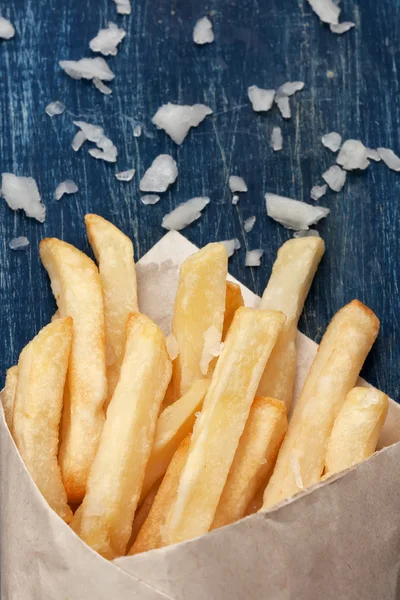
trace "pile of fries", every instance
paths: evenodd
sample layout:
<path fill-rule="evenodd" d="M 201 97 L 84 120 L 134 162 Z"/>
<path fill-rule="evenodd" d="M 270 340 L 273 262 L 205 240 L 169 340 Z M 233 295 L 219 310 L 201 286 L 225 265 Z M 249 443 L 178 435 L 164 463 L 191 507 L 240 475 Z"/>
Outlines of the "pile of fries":
<path fill-rule="evenodd" d="M 91 547 L 108 559 L 142 552 L 197 537 L 259 510 L 265 511 L 308 487 L 354 465 L 373 454 L 388 410 L 388 396 L 374 389 L 355 387 L 361 367 L 377 336 L 380 324 L 373 312 L 356 299 L 340 310 L 330 322 L 289 423 L 288 414 L 292 402 L 296 369 L 296 337 L 298 321 L 325 247 L 321 238 L 312 237 L 293 239 L 281 246 L 258 310 L 244 307 L 240 286 L 227 281 L 228 257 L 223 244 L 211 243 L 188 258 L 181 267 L 170 336 L 166 339 L 160 328 L 138 309 L 133 243 L 116 227 L 98 215 L 85 216 L 88 237 L 98 265 L 78 249 L 59 239 L 44 239 L 40 245 L 40 257 L 48 273 L 58 309 L 51 322 L 22 351 L 17 365 L 9 369 L 1 398 L 8 427 L 28 471 L 51 508 Z"/>

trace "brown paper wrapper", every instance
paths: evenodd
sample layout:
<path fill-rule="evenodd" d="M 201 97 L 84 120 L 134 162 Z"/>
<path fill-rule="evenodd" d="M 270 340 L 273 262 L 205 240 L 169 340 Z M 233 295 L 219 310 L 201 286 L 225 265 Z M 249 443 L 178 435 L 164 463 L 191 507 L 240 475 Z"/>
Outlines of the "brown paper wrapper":
<path fill-rule="evenodd" d="M 391 400 L 388 417 L 380 441 L 381 451 L 360 465 L 301 494 L 265 514 L 258 514 L 194 540 L 143 554 L 108 562 L 91 550 L 74 533 L 48 506 L 33 483 L 15 447 L 0 409 L 0 526 L 1 600 L 150 600 L 162 598 L 172 600 L 240 600 L 254 598 L 277 600 L 397 600 L 400 596 L 400 443 L 400 407 Z M 197 249 L 177 232 L 170 232 L 138 263 L 139 307 L 169 333 L 179 265 Z M 296 385 L 297 396 L 316 352 L 316 344 L 299 333 L 298 340 L 299 360 Z M 247 306 L 257 306 L 258 298 L 247 289 L 242 288 Z"/>

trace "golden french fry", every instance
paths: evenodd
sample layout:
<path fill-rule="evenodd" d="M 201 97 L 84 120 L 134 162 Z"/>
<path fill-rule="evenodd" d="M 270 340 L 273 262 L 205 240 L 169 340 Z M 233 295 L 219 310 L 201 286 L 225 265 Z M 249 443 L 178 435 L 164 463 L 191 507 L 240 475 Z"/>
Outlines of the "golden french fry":
<path fill-rule="evenodd" d="M 386 394 L 374 389 L 356 387 L 350 391 L 335 421 L 328 443 L 325 460 L 325 473 L 327 477 L 351 467 L 369 457 L 375 452 L 378 440 L 388 412 L 388 398 Z"/>
<path fill-rule="evenodd" d="M 249 516 L 249 515 L 257 513 L 261 508 L 263 504 L 263 497 L 265 488 L 265 484 L 261 484 L 261 485 L 249 503 L 249 504 L 246 509 L 244 517 L 245 516 Z"/>
<path fill-rule="evenodd" d="M 18 449 L 32 478 L 50 506 L 63 519 L 68 523 L 72 517 L 72 512 L 67 503 L 67 495 L 62 481 L 60 468 L 57 459 L 63 396 L 72 338 L 72 319 L 67 317 L 55 321 L 47 326 L 25 347 L 20 356 L 18 364 L 18 381 L 13 414 L 13 436 Z"/>
<path fill-rule="evenodd" d="M 18 378 L 18 366 L 13 366 L 7 370 L 6 375 L 5 387 L 0 393 L 0 401 L 3 407 L 5 419 L 8 427 L 12 434 L 13 420 L 13 414 Z"/>
<path fill-rule="evenodd" d="M 55 238 L 43 240 L 40 244 L 40 254 L 43 264 L 49 275 L 53 292 L 57 302 L 60 317 L 71 316 L 73 320 L 73 335 L 69 366 L 67 377 L 68 393 L 64 402 L 59 459 L 63 479 L 69 501 L 76 504 L 81 501 L 85 493 L 87 477 L 97 449 L 104 422 L 104 412 L 103 408 L 107 392 L 103 301 L 101 283 L 97 267 L 90 258 L 71 245 Z"/>
<path fill-rule="evenodd" d="M 166 517 L 175 499 L 177 493 L 180 477 L 186 461 L 190 443 L 190 435 L 181 442 L 169 465 L 148 515 L 139 532 L 135 542 L 132 546 L 128 554 L 132 555 L 162 547 L 166 545 L 163 535 Z"/>
<path fill-rule="evenodd" d="M 137 289 L 133 244 L 130 239 L 111 223 L 98 215 L 88 213 L 85 217 L 85 221 L 88 238 L 98 263 L 103 292 L 104 304 L 108 390 L 108 401 L 110 400 L 119 378 L 120 369 L 124 353 L 126 334 L 126 324 L 129 313 L 138 312 Z"/>
<path fill-rule="evenodd" d="M 324 465 L 328 440 L 335 420 L 345 400 L 347 394 L 354 385 L 367 355 L 378 333 L 379 321 L 371 310 L 355 299 L 339 311 L 331 321 L 319 347 L 318 353 L 311 368 L 290 422 L 287 434 L 280 449 L 274 471 L 265 491 L 262 510 L 266 510 L 279 502 L 320 481 Z"/>
<path fill-rule="evenodd" d="M 240 286 L 238 284 L 228 281 L 227 280 L 226 287 L 226 293 L 225 310 L 222 336 L 222 340 L 224 340 L 226 336 L 233 319 L 235 313 L 237 309 L 244 305 L 244 302 Z"/>
<path fill-rule="evenodd" d="M 132 529 L 129 541 L 126 548 L 131 548 L 134 543 L 135 542 L 140 531 L 147 518 L 163 479 L 162 476 L 152 487 L 142 503 L 135 513 Z"/>
<path fill-rule="evenodd" d="M 182 440 L 192 431 L 196 418 L 196 412 L 200 411 L 202 407 L 204 398 L 206 394 L 210 384 L 209 380 L 204 379 L 194 382 L 189 391 L 181 398 L 166 408 L 160 415 L 157 421 L 153 445 L 150 457 L 147 465 L 142 489 L 140 502 L 142 502 L 152 486 L 165 472 L 174 454 Z"/>
<path fill-rule="evenodd" d="M 173 543 L 189 539 L 205 533 L 210 529 L 237 447 L 248 417 L 263 370 L 285 320 L 283 313 L 251 309 L 242 307 L 237 310 L 216 367 L 204 402 L 202 411 L 195 425 L 187 461 L 180 480 L 178 494 L 167 520 L 166 529 L 166 543 Z"/>
<path fill-rule="evenodd" d="M 288 317 L 268 362 L 257 392 L 259 396 L 278 398 L 286 403 L 288 411 L 292 402 L 296 370 L 297 357 L 296 352 L 296 338 L 298 321 L 315 274 L 325 249 L 323 239 L 316 237 L 306 237 L 290 240 L 283 244 L 279 251 L 273 267 L 271 276 L 260 303 L 259 309 L 280 310 Z"/>
<path fill-rule="evenodd" d="M 89 474 L 86 493 L 78 521 L 73 520 L 72 526 L 85 542 L 105 557 L 111 559 L 125 554 L 127 544 L 130 538 L 135 511 L 139 500 L 147 462 L 151 451 L 159 409 L 171 376 L 172 367 L 167 353 L 165 339 L 160 329 L 147 316 L 138 313 L 128 316 L 126 347 L 119 380 L 107 411 L 107 417 L 96 456 Z"/>
<path fill-rule="evenodd" d="M 219 243 L 211 243 L 188 258 L 181 267 L 172 323 L 172 331 L 178 343 L 179 355 L 174 361 L 173 370 L 173 393 L 175 399 L 180 398 L 189 390 L 193 382 L 207 377 L 207 373 L 203 375 L 200 366 L 205 341 L 203 335 L 214 327 L 219 333 L 219 343 L 221 340 L 225 307 L 227 264 L 228 260 L 226 251 L 223 245 Z"/>
<path fill-rule="evenodd" d="M 242 435 L 221 496 L 211 529 L 213 529 L 227 525 L 236 521 L 243 517 L 250 502 L 262 484 L 266 485 L 274 467 L 279 449 L 287 429 L 287 422 L 286 407 L 285 402 L 271 398 L 256 398 L 253 403 Z"/>

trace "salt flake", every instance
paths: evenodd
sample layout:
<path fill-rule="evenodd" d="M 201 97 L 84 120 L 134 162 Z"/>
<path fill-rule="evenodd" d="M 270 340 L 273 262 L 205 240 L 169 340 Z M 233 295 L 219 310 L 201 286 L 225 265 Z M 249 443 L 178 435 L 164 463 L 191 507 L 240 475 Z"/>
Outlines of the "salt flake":
<path fill-rule="evenodd" d="M 253 85 L 248 88 L 248 96 L 252 105 L 253 110 L 256 112 L 265 112 L 269 111 L 272 107 L 274 101 L 275 95 L 275 89 L 263 89 Z"/>
<path fill-rule="evenodd" d="M 299 230 L 308 230 L 310 225 L 317 223 L 321 219 L 326 217 L 330 212 L 328 208 L 317 206 L 313 206 L 300 201 L 284 197 L 274 194 L 267 193 L 265 196 L 267 213 L 270 217 L 290 229 Z"/>
<path fill-rule="evenodd" d="M 9 243 L 9 247 L 10 249 L 15 251 L 20 250 L 22 250 L 28 247 L 30 242 L 29 242 L 28 238 L 24 236 L 22 236 L 11 239 Z"/>
<path fill-rule="evenodd" d="M 271 145 L 274 151 L 276 152 L 282 150 L 283 146 L 283 141 L 282 132 L 280 127 L 274 127 L 272 131 L 271 138 Z"/>
<path fill-rule="evenodd" d="M 195 197 L 180 205 L 170 213 L 164 216 L 162 223 L 162 227 L 169 230 L 180 230 L 182 229 L 196 220 L 201 217 L 201 212 L 210 201 L 210 198 L 206 197 Z"/>
<path fill-rule="evenodd" d="M 45 107 L 45 111 L 47 115 L 51 117 L 60 115 L 64 112 L 66 107 L 65 106 L 61 101 L 55 101 L 50 103 Z"/>
<path fill-rule="evenodd" d="M 123 15 L 130 15 L 131 13 L 131 5 L 130 0 L 114 0 L 114 1 L 116 5 L 117 13 Z"/>
<path fill-rule="evenodd" d="M 72 147 L 75 152 L 76 152 L 80 149 L 83 144 L 87 139 L 86 136 L 83 131 L 78 131 L 74 137 L 72 143 Z"/>
<path fill-rule="evenodd" d="M 308 230 L 296 231 L 293 235 L 294 238 L 315 237 L 320 237 L 320 235 L 318 231 L 316 230 L 310 229 Z"/>
<path fill-rule="evenodd" d="M 0 16 L 0 38 L 3 39 L 8 40 L 15 36 L 15 29 L 11 23 L 11 22 L 6 19 L 5 18 Z"/>
<path fill-rule="evenodd" d="M 338 165 L 334 165 L 324 172 L 322 176 L 324 180 L 332 190 L 336 192 L 340 192 L 345 184 L 347 175 L 346 171 L 342 170 Z"/>
<path fill-rule="evenodd" d="M 317 201 L 326 194 L 328 186 L 324 185 L 320 186 L 316 185 L 311 190 L 310 194 L 311 198 L 315 201 Z"/>
<path fill-rule="evenodd" d="M 57 187 L 55 193 L 55 198 L 56 200 L 60 200 L 63 196 L 65 194 L 73 194 L 77 192 L 78 192 L 79 188 L 78 187 L 74 181 L 68 179 L 60 183 Z"/>
<path fill-rule="evenodd" d="M 247 192 L 248 190 L 247 185 L 243 178 L 238 176 L 230 176 L 229 179 L 229 186 L 230 190 L 232 193 L 239 192 Z"/>
<path fill-rule="evenodd" d="M 244 223 L 244 229 L 247 233 L 251 232 L 254 226 L 256 221 L 256 217 L 255 216 L 251 216 L 245 220 Z"/>
<path fill-rule="evenodd" d="M 197 21 L 194 27 L 193 32 L 193 41 L 198 45 L 203 45 L 208 43 L 212 43 L 214 40 L 214 35 L 211 21 L 205 16 Z"/>
<path fill-rule="evenodd" d="M 400 158 L 390 149 L 381 147 L 377 149 L 380 157 L 389 168 L 395 171 L 400 171 Z"/>
<path fill-rule="evenodd" d="M 141 197 L 141 202 L 145 205 L 153 205 L 159 202 L 160 198 L 160 196 L 151 194 L 147 195 L 145 195 Z"/>
<path fill-rule="evenodd" d="M 260 249 L 254 249 L 256 250 L 251 250 L 246 252 L 245 265 L 247 267 L 256 267 L 260 266 L 261 262 L 261 258 L 264 253 L 264 250 Z"/>
<path fill-rule="evenodd" d="M 370 163 L 367 157 L 367 150 L 363 143 L 359 140 L 349 139 L 344 142 L 337 158 L 337 163 L 347 170 L 352 170 L 359 169 L 363 170 L 367 168 Z"/>
<path fill-rule="evenodd" d="M 200 361 L 200 370 L 203 375 L 207 375 L 208 371 L 209 365 L 212 359 L 219 356 L 222 350 L 224 345 L 221 341 L 221 331 L 214 325 L 205 331 L 203 335 L 204 343 L 202 354 Z"/>
<path fill-rule="evenodd" d="M 327 148 L 333 152 L 337 152 L 341 146 L 342 138 L 340 134 L 336 132 L 330 132 L 330 133 L 323 135 L 321 139 L 323 145 Z"/>
<path fill-rule="evenodd" d="M 348 31 L 354 27 L 355 27 L 355 23 L 353 22 L 341 22 L 343 23 L 334 24 L 330 23 L 330 28 L 331 32 L 340 35 L 347 32 Z"/>
<path fill-rule="evenodd" d="M 112 94 L 112 89 L 108 86 L 102 81 L 99 78 L 95 77 L 92 79 L 94 85 L 101 93 L 105 95 L 109 95 Z"/>
<path fill-rule="evenodd" d="M 321 21 L 328 24 L 332 24 L 337 25 L 339 21 L 339 16 L 341 11 L 338 5 L 332 0 L 308 0 L 309 3 L 312 9 L 317 15 Z"/>
<path fill-rule="evenodd" d="M 128 170 L 120 172 L 117 172 L 115 175 L 118 181 L 128 182 L 132 180 L 135 174 L 135 169 L 133 168 Z"/>
<path fill-rule="evenodd" d="M 227 252 L 228 257 L 230 257 L 234 254 L 235 250 L 236 250 L 240 249 L 241 245 L 238 239 L 234 238 L 235 239 L 225 240 L 224 240 L 219 243 L 223 244 Z"/>
<path fill-rule="evenodd" d="M 203 104 L 187 105 L 180 105 L 169 103 L 160 107 L 152 118 L 152 122 L 159 128 L 163 129 L 171 138 L 178 145 L 182 144 L 189 131 L 192 127 L 196 127 L 209 115 L 213 112 L 211 108 Z"/>
<path fill-rule="evenodd" d="M 20 177 L 10 173 L 3 173 L 2 178 L 1 193 L 10 208 L 14 211 L 20 209 L 24 210 L 27 217 L 34 218 L 40 222 L 44 222 L 46 215 L 46 208 L 42 202 L 36 181 L 30 177 Z"/>
<path fill-rule="evenodd" d="M 178 175 L 177 165 L 174 159 L 170 156 L 166 154 L 161 154 L 155 158 L 151 166 L 148 168 L 140 182 L 140 190 L 148 192 L 165 192 L 171 184 L 175 182 Z"/>
<path fill-rule="evenodd" d="M 126 32 L 115 24 L 109 21 L 107 28 L 99 30 L 98 35 L 90 41 L 89 46 L 92 51 L 100 53 L 106 56 L 115 56 L 118 52 L 118 46 L 126 36 Z"/>
<path fill-rule="evenodd" d="M 58 63 L 64 71 L 73 79 L 86 79 L 90 80 L 94 78 L 98 78 L 102 81 L 109 81 L 113 80 L 115 76 L 104 59 L 101 57 L 94 58 L 84 58 L 77 61 L 63 60 Z"/>

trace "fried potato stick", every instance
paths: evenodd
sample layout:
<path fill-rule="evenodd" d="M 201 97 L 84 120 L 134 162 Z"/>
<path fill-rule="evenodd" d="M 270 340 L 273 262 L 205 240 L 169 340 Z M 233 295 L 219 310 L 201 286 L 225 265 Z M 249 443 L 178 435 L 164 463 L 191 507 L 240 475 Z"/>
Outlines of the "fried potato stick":
<path fill-rule="evenodd" d="M 107 417 L 96 456 L 88 478 L 86 495 L 81 506 L 79 518 L 73 521 L 72 526 L 85 542 L 106 558 L 111 559 L 125 554 L 127 544 L 130 538 L 135 511 L 139 500 L 147 462 L 151 451 L 159 409 L 171 376 L 172 367 L 167 352 L 164 334 L 147 316 L 137 313 L 128 316 L 126 347 L 119 380 L 107 411 Z"/>
<path fill-rule="evenodd" d="M 57 457 L 63 396 L 72 338 L 72 318 L 66 317 L 48 325 L 25 347 L 20 356 L 18 364 L 18 380 L 13 417 L 13 436 L 18 449 L 32 478 L 50 506 L 63 519 L 68 523 L 72 517 L 72 512 L 67 503 L 67 495 L 62 480 Z"/>
<path fill-rule="evenodd" d="M 226 287 L 226 293 L 225 310 L 222 336 L 222 340 L 225 340 L 227 334 L 235 313 L 237 309 L 244 305 L 244 302 L 240 286 L 238 284 L 228 281 L 227 280 Z"/>
<path fill-rule="evenodd" d="M 174 360 L 173 371 L 173 394 L 175 399 L 179 398 L 188 392 L 193 382 L 207 377 L 201 371 L 200 366 L 204 345 L 203 335 L 213 326 L 220 334 L 219 343 L 221 340 L 225 308 L 227 266 L 228 260 L 226 251 L 223 245 L 218 243 L 211 243 L 185 260 L 181 267 L 172 323 L 172 332 L 176 339 L 179 350 L 179 356 Z"/>
<path fill-rule="evenodd" d="M 279 502 L 320 481 L 324 466 L 327 444 L 336 418 L 345 400 L 347 394 L 354 386 L 362 366 L 377 336 L 380 322 L 371 310 L 355 299 L 339 311 L 332 320 L 322 340 L 290 422 L 287 434 L 280 449 L 274 471 L 265 491 L 262 510 L 266 510 Z"/>
<path fill-rule="evenodd" d="M 369 457 L 375 452 L 378 440 L 387 415 L 388 407 L 388 398 L 386 394 L 377 390 L 360 387 L 355 387 L 349 393 L 336 419 L 329 439 L 325 461 L 325 476 L 327 477 L 351 467 Z"/>
<path fill-rule="evenodd" d="M 202 411 L 195 425 L 187 461 L 181 476 L 177 497 L 166 521 L 166 543 L 173 543 L 193 538 L 206 532 L 210 529 L 238 444 L 246 423 L 259 381 L 273 347 L 285 321 L 285 316 L 280 312 L 257 310 L 242 307 L 237 310 L 213 375 L 204 403 Z"/>
<path fill-rule="evenodd" d="M 135 542 L 129 552 L 129 556 L 165 546 L 166 544 L 163 534 L 166 517 L 169 512 L 177 494 L 180 476 L 186 461 L 190 443 L 190 435 L 181 442 L 169 465 L 160 487 L 149 512 L 148 516 L 139 532 Z"/>
<path fill-rule="evenodd" d="M 116 386 L 124 353 L 126 334 L 126 324 L 129 313 L 138 312 L 137 287 L 133 245 L 130 239 L 111 223 L 98 215 L 90 214 L 85 216 L 85 221 L 88 238 L 98 263 L 104 301 L 105 328 L 106 340 L 106 353 L 108 388 L 108 401 L 110 400 Z"/>
<path fill-rule="evenodd" d="M 57 302 L 60 317 L 71 316 L 73 320 L 73 335 L 69 366 L 67 377 L 68 390 L 64 402 L 59 459 L 63 479 L 69 501 L 73 503 L 81 502 L 85 493 L 87 477 L 97 449 L 104 422 L 104 404 L 107 392 L 104 319 L 102 290 L 98 269 L 91 259 L 71 245 L 55 238 L 43 240 L 40 244 L 40 254 L 42 262 L 50 277 L 52 290 Z"/>
<path fill-rule="evenodd" d="M 256 398 L 253 403 L 230 470 L 213 522 L 212 529 L 224 526 L 234 522 L 245 516 L 247 507 L 259 488 L 264 482 L 264 489 L 273 470 L 279 449 L 287 429 L 286 406 L 284 402 L 271 398 Z"/>
<path fill-rule="evenodd" d="M 182 441 L 187 435 L 191 433 L 196 419 L 196 412 L 200 411 L 202 407 L 204 398 L 206 394 L 210 384 L 209 380 L 204 379 L 194 382 L 189 391 L 181 398 L 166 408 L 160 415 L 157 421 L 156 428 L 152 450 L 147 466 L 141 494 L 140 502 L 142 502 L 152 486 L 158 479 L 164 475 L 173 456 Z"/>
<path fill-rule="evenodd" d="M 144 500 L 140 506 L 137 510 L 135 514 L 133 523 L 132 530 L 129 541 L 127 545 L 128 548 L 131 548 L 137 538 L 138 534 L 146 520 L 148 516 L 163 479 L 162 476 L 152 487 L 146 496 Z"/>
<path fill-rule="evenodd" d="M 18 378 L 18 366 L 15 365 L 7 370 L 6 375 L 5 387 L 3 389 L 0 393 L 0 401 L 3 407 L 5 419 L 10 432 L 12 433 L 13 419 L 13 414 Z"/>
<path fill-rule="evenodd" d="M 322 239 L 314 236 L 288 240 L 279 250 L 273 267 L 271 276 L 260 303 L 259 309 L 280 310 L 287 316 L 286 322 L 268 362 L 257 392 L 258 396 L 279 398 L 285 402 L 289 411 L 292 402 L 295 379 L 297 359 L 296 348 L 296 338 L 298 321 L 303 310 L 304 304 L 320 261 L 324 253 L 325 247 Z"/>

